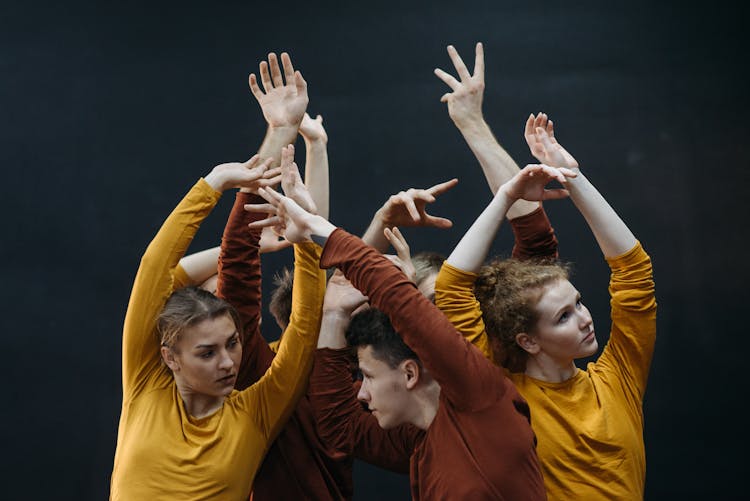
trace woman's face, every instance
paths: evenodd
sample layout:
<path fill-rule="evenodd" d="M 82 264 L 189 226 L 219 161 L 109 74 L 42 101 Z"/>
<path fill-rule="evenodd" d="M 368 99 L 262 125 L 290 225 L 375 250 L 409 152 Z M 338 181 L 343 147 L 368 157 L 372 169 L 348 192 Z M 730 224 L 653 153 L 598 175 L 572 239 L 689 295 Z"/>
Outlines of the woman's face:
<path fill-rule="evenodd" d="M 229 395 L 233 389 L 236 381 L 242 354 L 242 348 L 237 330 L 231 316 L 224 315 L 211 319 L 207 319 L 184 330 L 173 351 L 173 361 L 168 364 L 184 389 L 200 394 L 219 397 Z"/>
<path fill-rule="evenodd" d="M 565 364 L 575 359 L 590 356 L 596 353 L 598 347 L 592 319 L 588 310 L 581 301 L 581 295 L 573 285 L 567 280 L 557 280 L 546 287 L 536 307 L 539 318 L 533 330 L 530 334 L 542 353 L 551 358 Z"/>

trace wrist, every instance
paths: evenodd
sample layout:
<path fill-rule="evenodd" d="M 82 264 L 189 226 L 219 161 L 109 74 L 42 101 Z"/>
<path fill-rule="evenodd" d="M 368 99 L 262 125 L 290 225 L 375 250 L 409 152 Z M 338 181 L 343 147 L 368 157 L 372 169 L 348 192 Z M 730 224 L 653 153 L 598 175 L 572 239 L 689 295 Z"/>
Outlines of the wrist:
<path fill-rule="evenodd" d="M 321 216 L 317 215 L 312 215 L 308 225 L 310 230 L 311 236 L 316 236 L 325 241 L 336 228 L 337 227 Z M 315 241 L 317 239 L 312 239 Z"/>
<path fill-rule="evenodd" d="M 204 177 L 204 179 L 215 191 L 219 192 L 223 192 L 227 189 L 226 184 L 226 178 L 219 170 L 218 172 L 215 167 L 211 172 Z"/>
<path fill-rule="evenodd" d="M 304 135 L 302 135 L 307 149 L 319 149 L 327 147 L 327 139 L 322 137 L 309 138 Z"/>
<path fill-rule="evenodd" d="M 481 111 L 467 116 L 457 117 L 453 119 L 455 125 L 463 134 L 477 134 L 489 128 L 485 121 L 481 112 Z"/>

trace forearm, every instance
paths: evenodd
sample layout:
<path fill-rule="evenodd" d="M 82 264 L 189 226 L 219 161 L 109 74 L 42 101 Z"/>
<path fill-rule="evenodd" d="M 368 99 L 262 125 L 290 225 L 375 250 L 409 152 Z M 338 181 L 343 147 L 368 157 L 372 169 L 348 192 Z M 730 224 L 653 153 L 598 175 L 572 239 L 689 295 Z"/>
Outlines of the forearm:
<path fill-rule="evenodd" d="M 485 120 L 481 117 L 456 123 L 456 125 L 480 164 L 489 186 L 494 196 L 502 184 L 514 176 L 520 169 L 517 164 L 498 142 Z M 507 216 L 510 220 L 530 213 L 539 207 L 540 203 L 518 200 L 508 212 Z"/>
<path fill-rule="evenodd" d="M 350 322 L 350 315 L 345 312 L 329 310 L 327 311 L 324 310 L 321 322 L 320 334 L 318 340 L 317 348 L 343 349 L 347 347 L 345 336 L 346 330 Z"/>
<path fill-rule="evenodd" d="M 187 255 L 180 260 L 180 264 L 190 280 L 190 285 L 197 285 L 201 284 L 217 273 L 218 262 L 220 251 L 220 245 L 212 248 Z"/>
<path fill-rule="evenodd" d="M 265 394 L 264 401 L 268 403 L 270 436 L 274 436 L 284 425 L 285 419 L 293 409 L 299 397 L 304 391 L 307 385 L 320 326 L 321 312 L 325 288 L 325 274 L 318 266 L 320 249 L 312 243 L 295 244 L 295 266 L 292 300 L 292 311 L 289 324 L 282 336 L 278 351 L 269 370 L 262 379 L 262 390 Z"/>
<path fill-rule="evenodd" d="M 275 126 L 269 125 L 263 141 L 258 151 L 261 162 L 269 158 L 274 158 L 269 168 L 274 168 L 280 165 L 281 152 L 282 148 L 295 142 L 298 131 L 299 124 L 295 125 L 281 126 Z M 245 192 L 251 191 L 243 187 L 240 191 Z"/>
<path fill-rule="evenodd" d="M 369 303 L 388 315 L 394 329 L 416 354 L 452 401 L 465 406 L 479 405 L 489 387 L 496 388 L 497 384 L 490 373 L 495 369 L 480 352 L 464 341 L 450 322 L 428 299 L 423 296 L 406 276 L 385 257 L 343 230 L 337 230 L 328 239 L 321 258 L 321 267 L 337 266 L 354 286 L 369 298 Z"/>
<path fill-rule="evenodd" d="M 318 214 L 327 219 L 329 218 L 329 168 L 327 148 L 325 141 L 319 139 L 310 141 L 305 140 L 306 150 L 305 183 L 317 208 Z"/>
<path fill-rule="evenodd" d="M 579 170 L 578 177 L 569 179 L 567 187 L 570 193 L 570 197 L 589 225 L 605 257 L 610 258 L 620 256 L 634 247 L 636 243 L 636 238 L 627 226 L 599 192 Z"/>
<path fill-rule="evenodd" d="M 125 319 L 123 334 L 123 392 L 127 393 L 132 390 L 135 383 L 151 363 L 158 367 L 158 345 L 154 333 L 156 318 L 172 291 L 172 272 L 187 249 L 204 218 L 210 213 L 221 195 L 202 179 L 189 192 L 167 218 L 143 255 L 133 286 Z"/>
<path fill-rule="evenodd" d="M 260 333 L 261 301 L 261 270 L 259 250 L 260 230 L 250 230 L 247 224 L 262 217 L 260 214 L 244 211 L 245 203 L 257 203 L 263 201 L 259 196 L 247 193 L 237 193 L 235 201 L 224 231 L 219 262 L 219 279 L 217 285 L 217 295 L 223 298 L 235 307 L 240 316 L 243 339 L 243 352 L 236 387 L 241 390 L 258 380 L 272 362 L 273 354 L 263 339 Z"/>
<path fill-rule="evenodd" d="M 490 203 L 475 221 L 460 241 L 447 260 L 450 265 L 461 270 L 473 273 L 477 273 L 483 263 L 506 214 L 512 202 L 501 189 L 495 196 Z"/>
<path fill-rule="evenodd" d="M 379 252 L 384 253 L 389 248 L 390 244 L 384 235 L 385 226 L 380 215 L 380 209 L 374 216 L 364 235 L 362 236 L 362 240 L 368 245 L 374 248 Z"/>

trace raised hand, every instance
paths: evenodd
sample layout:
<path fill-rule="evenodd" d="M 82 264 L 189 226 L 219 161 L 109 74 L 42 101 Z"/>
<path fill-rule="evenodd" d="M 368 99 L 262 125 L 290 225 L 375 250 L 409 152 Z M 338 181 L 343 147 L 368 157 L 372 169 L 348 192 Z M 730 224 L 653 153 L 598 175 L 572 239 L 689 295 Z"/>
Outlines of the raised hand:
<path fill-rule="evenodd" d="M 279 182 L 281 177 L 281 169 L 277 168 L 273 169 L 269 169 L 272 160 L 270 159 L 260 163 L 260 156 L 256 154 L 246 162 L 234 162 L 221 164 L 214 167 L 210 173 L 205 177 L 205 181 L 217 191 L 222 192 L 231 188 L 246 188 L 252 190 L 256 190 L 265 186 L 270 186 Z"/>
<path fill-rule="evenodd" d="M 264 90 L 259 87 L 256 75 L 253 73 L 249 75 L 249 85 L 251 90 L 261 107 L 265 119 L 271 127 L 298 127 L 304 116 L 308 103 L 307 84 L 299 71 L 295 71 L 288 53 L 284 52 L 280 55 L 284 72 L 283 76 L 275 53 L 269 53 L 268 62 L 262 61 L 259 66 L 259 72 Z"/>
<path fill-rule="evenodd" d="M 391 196 L 376 215 L 381 220 L 383 227 L 404 226 L 428 226 L 440 228 L 449 228 L 453 225 L 449 219 L 433 216 L 426 212 L 426 205 L 435 201 L 436 197 L 449 190 L 459 182 L 456 178 L 425 189 L 416 189 L 412 188 Z"/>
<path fill-rule="evenodd" d="M 545 113 L 539 112 L 535 118 L 533 114 L 528 117 L 525 127 L 524 136 L 527 143 L 533 156 L 542 163 L 554 167 L 578 168 L 578 163 L 573 156 L 564 149 L 556 140 L 554 134 L 554 126 L 553 122 Z"/>
<path fill-rule="evenodd" d="M 284 238 L 274 232 L 272 227 L 264 227 L 262 230 L 259 242 L 259 252 L 262 254 L 271 253 L 290 247 L 292 244 Z"/>
<path fill-rule="evenodd" d="M 309 192 L 303 182 L 300 175 L 299 170 L 294 160 L 294 146 L 291 143 L 282 149 L 281 160 L 281 182 L 285 195 L 291 198 L 302 208 L 306 211 L 312 214 L 317 214 L 317 208 Z"/>
<path fill-rule="evenodd" d="M 299 132 L 303 137 L 306 142 L 313 142 L 320 141 L 327 144 L 328 139 L 327 134 L 323 125 L 323 118 L 321 115 L 317 115 L 315 119 L 312 119 L 306 112 L 299 127 Z"/>
<path fill-rule="evenodd" d="M 481 42 L 476 44 L 474 74 L 470 74 L 466 66 L 454 47 L 450 45 L 446 48 L 461 81 L 439 68 L 434 69 L 435 75 L 448 85 L 453 90 L 441 96 L 441 102 L 447 103 L 450 118 L 460 127 L 473 120 L 482 120 L 482 102 L 485 85 L 484 78 L 484 61 L 483 46 Z"/>
<path fill-rule="evenodd" d="M 398 228 L 394 226 L 392 230 L 388 228 L 384 229 L 384 234 L 387 240 L 390 242 L 397 254 L 395 255 L 384 255 L 388 258 L 403 272 L 410 281 L 416 284 L 416 270 L 411 258 L 409 245 Z"/>
<path fill-rule="evenodd" d="M 367 296 L 363 295 L 359 290 L 353 287 L 340 270 L 336 270 L 329 280 L 327 285 L 323 307 L 323 311 L 327 313 L 334 312 L 348 318 L 354 311 L 368 300 Z"/>
<path fill-rule="evenodd" d="M 514 201 L 520 199 L 531 201 L 539 201 L 564 198 L 570 195 L 566 189 L 546 189 L 545 186 L 553 180 L 565 184 L 568 178 L 573 178 L 577 176 L 577 173 L 567 168 L 556 168 L 545 165 L 528 165 L 510 180 L 503 185 L 499 190 Z"/>
<path fill-rule="evenodd" d="M 267 219 L 253 222 L 249 224 L 249 228 L 258 228 L 273 227 L 278 234 L 284 236 L 290 243 L 299 243 L 311 240 L 316 236 L 316 242 L 322 244 L 336 228 L 324 218 L 307 212 L 293 200 L 276 192 L 272 187 L 258 189 L 259 194 L 268 202 L 264 204 L 245 204 L 245 210 L 252 212 L 268 213 Z"/>

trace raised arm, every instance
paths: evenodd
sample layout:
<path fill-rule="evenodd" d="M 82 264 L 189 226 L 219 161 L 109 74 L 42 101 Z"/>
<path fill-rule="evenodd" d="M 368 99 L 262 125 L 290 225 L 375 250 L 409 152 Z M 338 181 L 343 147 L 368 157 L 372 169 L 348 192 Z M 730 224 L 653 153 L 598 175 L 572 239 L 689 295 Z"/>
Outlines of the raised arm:
<path fill-rule="evenodd" d="M 173 274 L 203 220 L 215 206 L 223 190 L 239 186 L 251 186 L 262 178 L 268 167 L 267 163 L 260 164 L 258 155 L 243 163 L 231 163 L 217 166 L 194 186 L 167 218 L 143 255 L 133 286 L 124 323 L 122 366 L 124 399 L 128 399 L 144 388 L 150 378 L 161 375 L 168 379 L 166 370 L 161 365 L 158 341 L 155 334 L 156 318 L 173 291 Z"/>
<path fill-rule="evenodd" d="M 289 238 L 289 228 L 281 224 L 278 230 L 292 242 L 296 242 L 295 249 L 294 282 L 292 293 L 292 309 L 288 325 L 282 336 L 278 351 L 270 367 L 257 384 L 250 388 L 247 397 L 261 403 L 255 408 L 250 404 L 250 409 L 265 426 L 268 437 L 273 438 L 278 434 L 306 387 L 320 328 L 321 312 L 325 289 L 325 274 L 318 266 L 320 255 L 320 247 L 313 243 Z M 294 148 L 291 144 L 282 149 L 281 162 L 281 180 L 284 191 L 297 207 L 302 206 L 313 214 L 316 208 L 301 179 L 297 166 L 293 161 Z M 264 226 L 252 222 L 249 227 L 255 232 Z M 275 192 L 269 187 L 257 189 L 259 193 Z"/>
<path fill-rule="evenodd" d="M 262 200 L 257 194 L 249 192 L 238 192 L 223 234 L 218 269 L 217 295 L 223 298 L 233 305 L 239 314 L 242 327 L 242 358 L 236 384 L 236 389 L 241 390 L 256 382 L 263 375 L 270 365 L 274 355 L 260 334 L 261 304 L 261 271 L 259 242 L 261 231 L 248 229 L 248 224 L 260 218 L 260 215 L 248 213 L 243 209 L 246 203 L 255 203 Z M 279 175 L 266 179 L 264 185 L 275 185 L 281 180 L 280 169 L 275 169 L 274 174 L 279 171 Z"/>
<path fill-rule="evenodd" d="M 303 137 L 306 148 L 305 183 L 318 210 L 318 214 L 327 219 L 329 215 L 329 168 L 327 148 L 328 137 L 323 125 L 323 119 L 320 114 L 313 120 L 306 112 L 299 128 L 299 133 Z"/>
<path fill-rule="evenodd" d="M 543 165 L 528 165 L 507 182 L 502 185 L 488 206 L 475 221 L 446 261 L 452 266 L 468 272 L 477 273 L 483 263 L 503 219 L 511 205 L 517 200 L 521 199 L 537 201 L 562 198 L 568 195 L 565 189 L 546 189 L 545 185 L 554 180 L 565 183 L 566 177 L 575 177 L 576 173 L 568 169 L 558 169 Z"/>
<path fill-rule="evenodd" d="M 456 178 L 425 189 L 417 189 L 411 188 L 391 196 L 386 202 L 376 213 L 362 238 L 364 242 L 381 252 L 385 252 L 389 246 L 389 242 L 384 235 L 385 228 L 423 226 L 442 228 L 449 228 L 453 225 L 449 219 L 432 216 L 426 212 L 426 205 L 435 201 L 436 197 L 446 192 L 459 182 Z"/>
<path fill-rule="evenodd" d="M 557 167 L 565 167 L 573 170 L 579 175 L 566 181 L 566 186 L 574 203 L 586 220 L 606 258 L 613 258 L 621 255 L 632 249 L 636 244 L 636 238 L 627 226 L 598 191 L 579 170 L 577 161 L 555 140 L 552 121 L 550 119 L 546 127 L 539 126 L 534 129 L 536 149 L 532 146 L 532 152 L 549 165 Z"/>
<path fill-rule="evenodd" d="M 404 426 L 389 430 L 381 429 L 376 420 L 357 400 L 357 390 L 352 381 L 351 365 L 354 361 L 351 351 L 347 346 L 345 335 L 352 313 L 368 299 L 351 285 L 340 271 L 336 271 L 328 282 L 323 309 L 323 321 L 308 392 L 319 435 L 322 441 L 342 455 L 353 456 L 384 468 L 401 473 L 408 473 L 410 455 L 421 433 L 413 426 Z"/>
<path fill-rule="evenodd" d="M 447 103 L 449 115 L 461 133 L 480 164 L 492 193 L 496 193 L 500 186 L 519 171 L 519 167 L 511 157 L 500 145 L 483 117 L 482 110 L 483 95 L 485 87 L 485 68 L 483 46 L 481 42 L 476 44 L 474 74 L 470 74 L 466 66 L 454 47 L 450 44 L 447 49 L 458 75 L 458 80 L 438 67 L 434 70 L 436 75 L 453 90 L 441 96 L 441 102 Z M 531 213 L 539 207 L 538 203 L 519 200 L 508 210 L 508 217 L 512 219 Z"/>
<path fill-rule="evenodd" d="M 220 250 L 220 245 L 184 256 L 180 261 L 175 273 L 175 281 L 174 288 L 176 289 L 187 286 L 204 284 L 208 280 L 216 275 Z M 215 294 L 215 289 L 209 291 Z"/>
<path fill-rule="evenodd" d="M 259 66 L 259 72 L 263 89 L 259 85 L 255 73 L 249 74 L 249 84 L 251 91 L 258 102 L 268 125 L 268 130 L 258 153 L 262 159 L 272 158 L 271 167 L 279 165 L 282 148 L 295 140 L 308 103 L 307 84 L 299 71 L 295 71 L 288 53 L 283 52 L 281 56 L 283 74 L 275 53 L 269 53 L 268 62 L 262 61 Z"/>
<path fill-rule="evenodd" d="M 328 221 L 308 213 L 292 201 L 267 188 L 260 192 L 270 204 L 253 209 L 271 213 L 271 217 L 257 225 L 283 224 L 286 228 L 286 238 L 292 241 L 311 240 L 326 244 L 320 263 L 321 267 L 339 267 L 356 288 L 368 295 L 371 304 L 388 315 L 394 328 L 417 354 L 424 366 L 441 386 L 441 392 L 459 408 L 481 409 L 503 395 L 507 387 L 494 366 L 476 349 L 464 340 L 445 317 L 387 258 L 365 243 L 342 230 L 338 230 Z"/>

